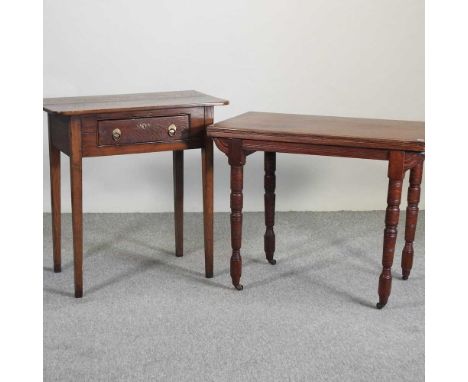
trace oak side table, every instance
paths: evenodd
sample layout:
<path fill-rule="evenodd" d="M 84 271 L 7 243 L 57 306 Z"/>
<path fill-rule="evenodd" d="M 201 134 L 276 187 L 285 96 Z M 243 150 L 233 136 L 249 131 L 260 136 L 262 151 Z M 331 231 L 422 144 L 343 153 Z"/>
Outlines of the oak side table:
<path fill-rule="evenodd" d="M 382 160 L 388 161 L 388 176 L 389 180 L 382 262 L 383 267 L 379 280 L 377 309 L 386 306 L 391 290 L 392 276 L 391 269 L 393 262 L 403 181 L 406 171 L 410 171 L 405 239 L 401 263 L 403 279 L 408 279 L 413 263 L 413 245 L 418 215 L 424 156 L 424 123 L 420 122 L 332 117 L 253 112 L 249 112 L 208 127 L 208 136 L 213 138 L 218 148 L 228 156 L 231 173 L 231 235 L 232 255 L 230 261 L 230 273 L 234 287 L 240 291 L 243 287 L 240 282 L 242 268 L 241 249 L 243 190 L 243 167 L 248 155 L 256 151 L 264 151 L 265 222 L 264 249 L 268 263 L 274 264 L 275 238 L 274 229 L 276 152 Z"/>
<path fill-rule="evenodd" d="M 183 256 L 183 166 L 184 150 L 201 148 L 202 163 L 205 263 L 205 273 L 207 278 L 213 277 L 213 152 L 212 141 L 206 137 L 206 126 L 213 124 L 213 110 L 215 105 L 227 105 L 228 101 L 193 91 L 171 92 L 78 97 L 58 98 L 48 98 L 43 100 L 43 110 L 48 112 L 49 145 L 51 192 L 54 272 L 61 272 L 61 209 L 60 186 L 60 151 L 70 157 L 74 270 L 75 298 L 83 297 L 83 234 L 82 211 L 82 159 L 88 157 L 156 152 L 161 151 L 173 151 L 174 202 L 175 218 L 175 256 Z"/>

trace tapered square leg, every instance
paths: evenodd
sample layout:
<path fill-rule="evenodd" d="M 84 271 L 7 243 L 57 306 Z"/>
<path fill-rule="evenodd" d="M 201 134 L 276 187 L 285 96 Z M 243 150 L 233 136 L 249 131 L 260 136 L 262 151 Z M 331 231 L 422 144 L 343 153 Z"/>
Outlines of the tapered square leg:
<path fill-rule="evenodd" d="M 410 177 L 408 193 L 408 203 L 406 211 L 405 243 L 404 249 L 403 249 L 401 262 L 402 274 L 402 279 L 407 280 L 410 274 L 412 268 L 414 252 L 413 245 L 416 229 L 419 209 L 418 207 L 420 199 L 422 177 L 423 171 L 423 159 L 410 170 Z"/>
<path fill-rule="evenodd" d="M 50 121 L 49 119 L 49 149 L 50 171 L 51 201 L 52 223 L 53 253 L 53 268 L 55 273 L 61 272 L 61 169 L 60 150 L 53 146 L 51 139 L 50 128 L 51 130 Z"/>
<path fill-rule="evenodd" d="M 231 192 L 230 199 L 231 213 L 230 217 L 231 225 L 231 236 L 232 254 L 230 262 L 230 273 L 234 287 L 238 290 L 242 290 L 243 286 L 240 284 L 240 280 L 242 272 L 242 260 L 240 252 L 242 236 L 242 219 L 243 197 L 243 167 L 245 163 L 245 155 L 242 149 L 242 142 L 239 140 L 229 140 L 229 163 L 231 167 Z"/>
<path fill-rule="evenodd" d="M 276 264 L 276 260 L 274 259 L 275 245 L 274 221 L 275 215 L 275 195 L 276 177 L 275 173 L 276 169 L 276 152 L 264 152 L 264 168 L 265 172 L 264 181 L 265 196 L 264 194 L 265 214 L 265 223 L 266 229 L 264 237 L 264 248 L 267 261 L 272 265 Z"/>
<path fill-rule="evenodd" d="M 80 119 L 72 119 L 70 125 L 71 154 L 70 159 L 71 202 L 72 204 L 72 220 L 73 240 L 74 262 L 75 297 L 79 298 L 83 296 L 83 224 L 82 220 L 83 216 L 82 205 L 82 163 L 81 142 Z"/>
<path fill-rule="evenodd" d="M 202 176 L 203 198 L 204 237 L 205 265 L 205 274 L 206 278 L 213 278 L 213 197 L 214 199 L 213 190 L 213 142 L 210 137 L 205 139 L 205 145 L 202 149 Z"/>
<path fill-rule="evenodd" d="M 173 171 L 174 193 L 174 210 L 175 232 L 175 245 L 176 257 L 183 257 L 183 213 L 184 191 L 184 151 L 173 151 Z"/>
<path fill-rule="evenodd" d="M 393 263 L 395 246 L 397 235 L 397 229 L 399 218 L 402 186 L 404 175 L 404 162 L 405 156 L 404 152 L 396 151 L 390 153 L 388 173 L 389 180 L 387 204 L 385 219 L 384 241 L 383 246 L 382 267 L 382 272 L 379 279 L 379 289 L 378 287 L 379 301 L 377 305 L 378 310 L 382 308 L 387 304 L 391 291 L 392 277 L 391 268 Z"/>

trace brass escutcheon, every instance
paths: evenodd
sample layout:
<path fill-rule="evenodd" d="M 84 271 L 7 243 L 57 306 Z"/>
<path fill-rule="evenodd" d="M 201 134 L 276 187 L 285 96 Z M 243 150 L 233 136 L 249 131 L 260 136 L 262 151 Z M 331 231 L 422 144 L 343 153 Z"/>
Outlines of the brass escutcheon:
<path fill-rule="evenodd" d="M 175 124 L 172 124 L 168 127 L 167 132 L 168 130 L 168 135 L 172 137 L 176 134 L 177 128 Z"/>
<path fill-rule="evenodd" d="M 121 130 L 117 128 L 115 129 L 114 129 L 112 133 L 112 137 L 114 141 L 118 141 L 121 137 Z"/>

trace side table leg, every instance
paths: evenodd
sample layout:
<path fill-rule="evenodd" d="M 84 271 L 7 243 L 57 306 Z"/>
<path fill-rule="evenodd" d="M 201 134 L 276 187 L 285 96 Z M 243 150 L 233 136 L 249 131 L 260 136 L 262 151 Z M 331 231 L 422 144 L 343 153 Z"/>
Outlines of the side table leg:
<path fill-rule="evenodd" d="M 206 278 L 213 278 L 213 196 L 213 142 L 211 138 L 205 138 L 205 145 L 202 149 L 202 177 L 203 199 L 204 236 L 205 266 L 205 274 Z"/>
<path fill-rule="evenodd" d="M 231 213 L 230 217 L 231 225 L 231 235 L 232 255 L 230 261 L 230 273 L 234 287 L 238 290 L 242 290 L 243 286 L 240 284 L 240 280 L 242 271 L 242 260 L 240 252 L 242 235 L 242 219 L 243 197 L 243 167 L 245 163 L 245 156 L 242 150 L 242 144 L 240 140 L 229 140 L 229 163 L 231 167 L 231 190 L 230 201 Z"/>
<path fill-rule="evenodd" d="M 175 233 L 175 251 L 177 257 L 183 257 L 183 213 L 184 191 L 184 151 L 173 151 L 173 172 L 174 194 L 174 211 Z"/>
<path fill-rule="evenodd" d="M 404 175 L 404 160 L 405 156 L 404 152 L 394 151 L 390 153 L 388 172 L 389 181 L 387 205 L 385 220 L 384 240 L 382 262 L 383 269 L 379 279 L 379 288 L 378 286 L 379 301 L 376 306 L 379 310 L 386 305 L 391 291 L 392 278 L 391 269 L 393 263 L 394 253 L 397 235 L 397 229 L 399 218 L 399 209 L 401 198 L 402 186 Z"/>
<path fill-rule="evenodd" d="M 49 148 L 50 170 L 51 200 L 52 224 L 53 252 L 53 256 L 54 272 L 57 273 L 61 272 L 61 166 L 60 151 L 52 145 L 50 131 L 49 133 Z"/>
<path fill-rule="evenodd" d="M 402 276 L 403 280 L 408 280 L 413 263 L 413 257 L 414 253 L 413 244 L 414 241 L 419 210 L 418 206 L 420 199 L 421 187 L 423 168 L 423 161 L 422 161 L 410 170 L 410 183 L 408 191 L 408 198 L 407 196 L 408 203 L 406 211 L 405 243 L 402 255 L 401 265 L 402 269 Z"/>
<path fill-rule="evenodd" d="M 75 293 L 75 297 L 79 298 L 83 296 L 83 224 L 82 220 L 83 216 L 82 205 L 82 164 L 81 141 L 81 131 L 80 121 L 72 119 L 70 126 L 70 139 L 71 145 L 70 168 L 71 192 L 72 214 L 73 245 L 74 253 L 74 271 Z"/>
<path fill-rule="evenodd" d="M 265 214 L 265 221 L 266 229 L 264 237 L 264 248 L 267 261 L 272 265 L 276 264 L 276 260 L 274 259 L 275 245 L 274 221 L 275 215 L 275 192 L 276 178 L 275 174 L 276 166 L 276 152 L 264 152 L 264 167 L 265 171 L 264 182 L 265 196 L 264 194 Z"/>

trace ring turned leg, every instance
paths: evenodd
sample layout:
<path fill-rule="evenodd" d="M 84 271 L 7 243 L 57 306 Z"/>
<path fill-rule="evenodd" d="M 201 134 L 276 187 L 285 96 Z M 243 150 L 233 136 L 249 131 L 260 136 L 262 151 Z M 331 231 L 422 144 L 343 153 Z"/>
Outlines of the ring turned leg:
<path fill-rule="evenodd" d="M 202 150 L 202 172 L 203 194 L 203 205 L 204 227 L 204 239 L 205 261 L 205 274 L 206 278 L 213 278 L 213 142 L 210 138 L 206 138 L 205 146 Z"/>
<path fill-rule="evenodd" d="M 385 220 L 384 240 L 382 262 L 383 269 L 379 279 L 379 288 L 378 286 L 379 301 L 376 306 L 379 310 L 386 305 L 391 291 L 392 278 L 391 269 L 393 263 L 394 253 L 397 235 L 397 229 L 399 217 L 399 209 L 401 198 L 402 186 L 404 175 L 404 152 L 395 151 L 390 153 L 388 174 L 389 180 L 387 205 Z"/>
<path fill-rule="evenodd" d="M 421 187 L 423 168 L 423 163 L 422 161 L 410 170 L 410 183 L 408 191 L 408 203 L 406 212 L 405 245 L 402 254 L 401 266 L 402 268 L 402 276 L 403 280 L 408 280 L 413 263 L 413 257 L 414 253 L 413 244 L 415 236 L 419 208 L 418 207 L 420 199 Z"/>
<path fill-rule="evenodd" d="M 231 167 L 231 190 L 230 201 L 231 213 L 230 217 L 231 225 L 231 235 L 232 255 L 230 261 L 230 273 L 234 287 L 238 290 L 242 290 L 243 286 L 240 284 L 240 280 L 242 271 L 242 260 L 240 252 L 242 233 L 242 218 L 243 196 L 243 166 L 245 163 L 245 156 L 241 147 L 241 141 L 237 140 L 230 140 L 229 157 L 229 163 Z"/>
<path fill-rule="evenodd" d="M 272 265 L 276 264 L 276 260 L 274 259 L 275 245 L 275 234 L 273 229 L 274 225 L 275 211 L 275 192 L 276 178 L 275 174 L 276 166 L 276 152 L 264 152 L 264 166 L 265 172 L 264 183 L 265 193 L 264 197 L 265 209 L 265 221 L 266 229 L 264 237 L 264 248 L 267 261 Z"/>
<path fill-rule="evenodd" d="M 175 233 L 175 251 L 177 257 L 183 257 L 183 210 L 184 188 L 184 151 L 173 151 L 173 171 L 174 193 L 174 211 Z"/>
<path fill-rule="evenodd" d="M 53 146 L 51 139 L 51 135 L 49 131 L 49 147 L 50 169 L 51 199 L 52 225 L 53 251 L 53 256 L 54 272 L 57 273 L 61 272 L 61 182 L 61 171 L 60 150 Z M 52 128 L 49 125 L 49 130 Z"/>

